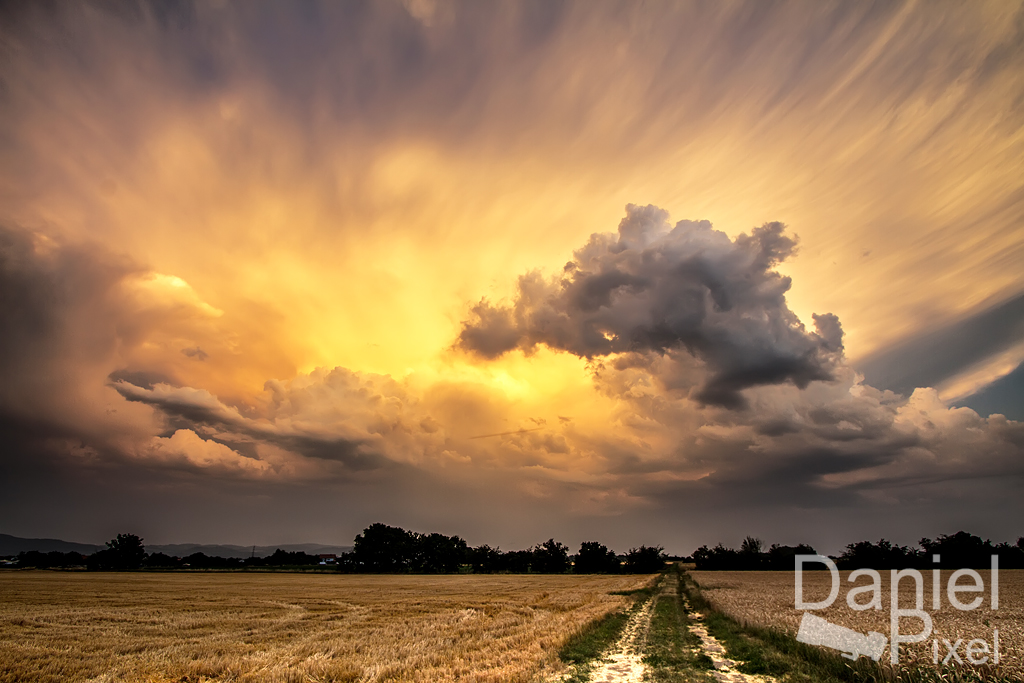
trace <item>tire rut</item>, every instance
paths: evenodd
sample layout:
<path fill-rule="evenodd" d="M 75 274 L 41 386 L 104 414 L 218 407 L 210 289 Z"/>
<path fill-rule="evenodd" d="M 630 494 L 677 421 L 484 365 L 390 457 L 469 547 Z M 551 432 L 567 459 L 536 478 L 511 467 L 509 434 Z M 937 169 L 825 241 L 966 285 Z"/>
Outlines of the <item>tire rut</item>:
<path fill-rule="evenodd" d="M 737 667 L 743 663 L 727 657 L 726 648 L 714 636 L 710 635 L 703 621 L 704 615 L 698 612 L 690 612 L 689 616 L 694 623 L 689 626 L 690 631 L 700 639 L 701 643 L 700 651 L 712 660 L 714 667 L 711 673 L 719 683 L 776 683 L 776 679 L 768 676 L 749 674 L 738 671 Z"/>
<path fill-rule="evenodd" d="M 653 608 L 656 598 L 652 596 L 643 605 L 627 622 L 620 638 L 601 659 L 598 667 L 593 670 L 589 677 L 589 683 L 639 683 L 644 680 L 647 668 L 642 659 Z"/>

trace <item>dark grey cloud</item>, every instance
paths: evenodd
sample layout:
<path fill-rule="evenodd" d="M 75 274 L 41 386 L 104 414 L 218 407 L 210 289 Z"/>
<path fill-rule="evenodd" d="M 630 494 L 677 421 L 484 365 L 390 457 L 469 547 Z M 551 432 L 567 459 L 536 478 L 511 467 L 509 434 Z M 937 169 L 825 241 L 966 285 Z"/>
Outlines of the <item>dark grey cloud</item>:
<path fill-rule="evenodd" d="M 115 383 L 121 381 L 140 387 L 147 389 L 153 389 L 154 385 L 159 384 L 174 384 L 174 379 L 164 374 L 158 372 L 150 371 L 119 369 L 109 374 L 108 379 Z"/>
<path fill-rule="evenodd" d="M 796 250 L 796 239 L 785 234 L 782 223 L 768 223 L 732 240 L 705 221 L 681 221 L 670 227 L 667 212 L 656 207 L 628 205 L 617 234 L 594 234 L 565 267 L 563 275 L 548 279 L 535 272 L 520 277 L 516 298 L 509 306 L 482 301 L 472 308 L 473 318 L 463 323 L 458 346 L 491 359 L 515 348 L 529 352 L 540 344 L 590 359 L 626 352 L 663 354 L 672 349 L 684 349 L 705 367 L 708 376 L 693 397 L 704 403 L 737 408 L 745 406 L 740 391 L 755 386 L 788 382 L 805 388 L 811 381 L 832 379 L 832 367 L 842 356 L 842 331 L 838 318 L 830 314 L 815 317 L 817 332 L 808 332 L 784 300 L 791 281 L 773 269 Z"/>
<path fill-rule="evenodd" d="M 877 509 L 913 517 L 920 525 L 928 510 L 939 509 L 953 497 L 961 501 L 961 489 L 988 485 L 991 498 L 1005 500 L 1024 479 L 1024 424 L 946 406 L 933 389 L 918 389 L 908 397 L 861 383 L 858 373 L 844 363 L 836 363 L 833 382 L 815 382 L 802 389 L 792 384 L 764 385 L 743 390 L 750 410 L 733 412 L 712 406 L 698 407 L 676 389 L 679 359 L 666 356 L 651 362 L 604 363 L 594 376 L 597 387 L 625 403 L 618 426 L 624 437 L 621 442 L 586 445 L 572 439 L 573 446 L 601 451 L 608 471 L 616 474 L 615 484 L 668 514 L 700 515 L 702 510 L 744 510 L 776 520 L 787 518 L 803 529 L 808 515 L 836 521 L 851 513 L 877 522 Z M 672 450 L 653 448 L 656 443 L 676 444 Z M 964 506 L 974 505 L 970 498 L 962 498 Z"/>
<path fill-rule="evenodd" d="M 375 469 L 387 465 L 388 461 L 373 450 L 367 439 L 343 438 L 325 433 L 319 434 L 309 432 L 281 430 L 270 424 L 249 419 L 243 416 L 235 409 L 224 404 L 207 392 L 186 387 L 174 387 L 160 383 L 148 389 L 122 380 L 114 382 L 113 387 L 127 400 L 146 404 L 158 409 L 169 421 L 164 433 L 169 435 L 181 429 L 197 432 L 236 451 L 243 450 L 253 457 L 255 445 L 259 443 L 273 444 L 302 456 L 338 462 L 353 470 Z"/>
<path fill-rule="evenodd" d="M 209 358 L 209 354 L 198 346 L 194 346 L 196 347 L 182 349 L 181 352 L 186 356 L 200 361 L 204 361 Z"/>
<path fill-rule="evenodd" d="M 0 353 L 0 412 L 34 419 L 49 416 L 58 421 L 67 422 L 59 417 L 62 413 L 81 414 L 75 405 L 81 398 L 79 382 L 110 358 L 118 343 L 118 327 L 127 338 L 133 336 L 132 327 L 120 305 L 120 286 L 125 278 L 141 272 L 137 266 L 102 249 L 84 244 L 71 244 L 57 241 L 43 234 L 0 226 Z"/>
<path fill-rule="evenodd" d="M 856 367 L 863 372 L 868 384 L 906 394 L 918 387 L 935 387 L 971 366 L 1024 340 L 1024 293 L 979 311 L 971 311 L 968 315 L 937 328 L 918 333 L 857 362 Z"/>
<path fill-rule="evenodd" d="M 114 380 L 112 386 L 124 399 L 154 407 L 167 419 L 165 434 L 187 430 L 237 450 L 240 443 L 250 454 L 254 444 L 270 444 L 302 458 L 336 462 L 351 471 L 391 468 L 398 462 L 413 462 L 445 443 L 445 436 L 428 414 L 418 405 L 418 399 L 389 377 L 355 372 L 340 367 L 329 370 L 320 369 L 308 376 L 301 376 L 291 381 L 268 381 L 265 388 L 267 399 L 260 408 L 235 407 L 227 404 L 206 390 L 160 383 L 145 387 L 120 379 Z"/>
<path fill-rule="evenodd" d="M 969 397 L 957 402 L 957 405 L 968 407 L 983 415 L 1001 414 L 1012 420 L 1024 421 L 1024 364 L 1020 364 L 1011 372 L 988 385 Z"/>

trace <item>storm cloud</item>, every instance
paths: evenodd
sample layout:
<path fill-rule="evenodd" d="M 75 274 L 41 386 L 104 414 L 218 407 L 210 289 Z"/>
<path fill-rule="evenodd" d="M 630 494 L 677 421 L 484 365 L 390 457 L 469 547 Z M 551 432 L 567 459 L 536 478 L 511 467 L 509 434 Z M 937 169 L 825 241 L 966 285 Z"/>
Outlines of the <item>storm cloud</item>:
<path fill-rule="evenodd" d="M 786 304 L 785 295 L 792 283 L 773 268 L 793 254 L 798 244 L 781 223 L 767 223 L 733 240 L 706 221 L 681 221 L 670 227 L 667 212 L 652 205 L 642 207 L 629 204 L 616 233 L 595 234 L 573 256 L 560 276 L 545 278 L 535 271 L 519 278 L 517 295 L 510 305 L 495 305 L 483 300 L 472 308 L 473 318 L 463 324 L 458 343 L 461 348 L 491 358 L 516 348 L 529 352 L 539 343 L 590 359 L 624 352 L 661 354 L 680 347 L 706 370 L 706 378 L 693 395 L 702 403 L 738 408 L 746 406 L 741 391 L 750 387 L 788 382 L 802 388 L 812 381 L 832 379 L 832 368 L 842 355 L 842 329 L 836 315 L 815 316 L 816 332 L 809 332 Z"/>
<path fill-rule="evenodd" d="M 530 355 L 541 346 L 587 358 L 595 388 L 622 403 L 613 418 L 619 439 L 606 432 L 600 446 L 568 428 L 562 430 L 570 452 L 594 449 L 601 453 L 604 470 L 633 495 L 674 508 L 682 498 L 695 505 L 786 506 L 823 510 L 896 502 L 911 490 L 924 497 L 946 495 L 958 480 L 1019 480 L 1024 474 L 1024 425 L 997 415 L 985 418 L 969 409 L 948 407 L 933 388 L 923 387 L 901 393 L 870 386 L 844 358 L 842 324 L 834 313 L 812 315 L 816 330 L 807 331 L 785 302 L 791 282 L 775 270 L 798 246 L 780 223 L 768 223 L 733 240 L 704 221 L 668 222 L 668 213 L 656 207 L 629 205 L 616 233 L 593 234 L 558 274 L 547 278 L 537 270 L 520 277 L 512 302 L 493 304 L 484 299 L 473 306 L 456 343 L 463 350 L 486 360 L 520 352 Z M 540 435 L 517 434 L 506 438 L 516 444 L 540 443 Z"/>
<path fill-rule="evenodd" d="M 303 458 L 340 462 L 351 470 L 376 469 L 391 463 L 419 463 L 437 451 L 444 438 L 436 422 L 418 406 L 419 401 L 390 377 L 357 373 L 343 368 L 316 371 L 289 381 L 268 381 L 261 399 L 243 415 L 237 407 L 227 405 L 205 390 L 161 384 L 146 388 L 121 380 L 113 381 L 113 388 L 127 400 L 153 406 L 166 417 L 169 430 L 193 430 L 205 439 L 236 447 L 254 444 L 253 458 L 260 459 L 260 445 L 277 447 L 271 453 L 281 456 L 281 452 L 294 455 L 288 467 L 277 473 L 284 478 L 300 473 L 291 465 Z"/>

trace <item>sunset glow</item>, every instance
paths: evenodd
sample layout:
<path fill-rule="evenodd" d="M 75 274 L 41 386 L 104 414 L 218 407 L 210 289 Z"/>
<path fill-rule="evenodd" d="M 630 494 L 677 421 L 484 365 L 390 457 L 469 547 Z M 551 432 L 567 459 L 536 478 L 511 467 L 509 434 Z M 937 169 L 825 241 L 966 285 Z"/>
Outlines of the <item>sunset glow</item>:
<path fill-rule="evenodd" d="M 574 543 L 599 536 L 611 545 L 656 541 L 677 552 L 755 532 L 780 542 L 836 543 L 847 535 L 943 533 L 962 524 L 1000 540 L 1020 532 L 1024 418 L 1016 400 L 974 411 L 972 402 L 1024 362 L 1024 108 L 1024 46 L 1020 3 L 490 3 L 386 2 L 307 5 L 214 2 L 176 5 L 24 4 L 0 21 L 0 291 L 2 306 L 0 506 L 8 533 L 103 539 L 125 528 L 163 542 L 348 541 L 369 522 L 381 521 L 515 548 L 561 534 Z"/>

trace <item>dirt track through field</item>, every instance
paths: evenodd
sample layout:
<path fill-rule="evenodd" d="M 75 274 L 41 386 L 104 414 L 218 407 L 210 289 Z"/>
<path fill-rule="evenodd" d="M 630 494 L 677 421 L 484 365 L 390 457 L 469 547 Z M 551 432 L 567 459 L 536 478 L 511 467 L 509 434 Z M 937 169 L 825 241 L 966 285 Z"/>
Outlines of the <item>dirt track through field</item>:
<path fill-rule="evenodd" d="M 646 669 L 642 657 L 655 599 L 651 598 L 627 621 L 622 636 L 602 658 L 601 664 L 590 676 L 590 683 L 639 683 L 644 680 Z"/>
<path fill-rule="evenodd" d="M 647 666 L 642 662 L 654 606 L 659 597 L 672 599 L 672 585 L 666 580 L 661 586 L 658 596 L 650 599 L 630 617 L 620 638 L 601 659 L 600 666 L 589 675 L 589 683 L 640 683 L 647 678 Z M 710 635 L 703 623 L 703 614 L 691 611 L 690 616 L 695 623 L 689 625 L 689 630 L 701 640 L 700 651 L 711 659 L 715 668 L 711 673 L 718 683 L 776 683 L 772 677 L 742 673 L 736 669 L 742 663 L 728 658 L 725 647 L 714 636 Z"/>
<path fill-rule="evenodd" d="M 590 683 L 640 683 L 650 679 L 650 672 L 643 659 L 648 643 L 648 637 L 655 606 L 659 599 L 676 600 L 676 587 L 673 581 L 663 580 L 657 595 L 649 599 L 629 617 L 617 642 L 613 645 L 595 662 L 586 680 Z M 683 604 L 692 622 L 687 627 L 700 641 L 699 651 L 711 659 L 714 669 L 708 673 L 719 683 L 777 683 L 776 679 L 769 676 L 749 674 L 736 670 L 743 663 L 729 658 L 723 644 L 709 633 L 704 623 L 704 615 L 697 612 L 690 612 L 688 603 L 683 596 Z M 579 670 L 574 664 L 553 681 L 578 680 Z"/>

